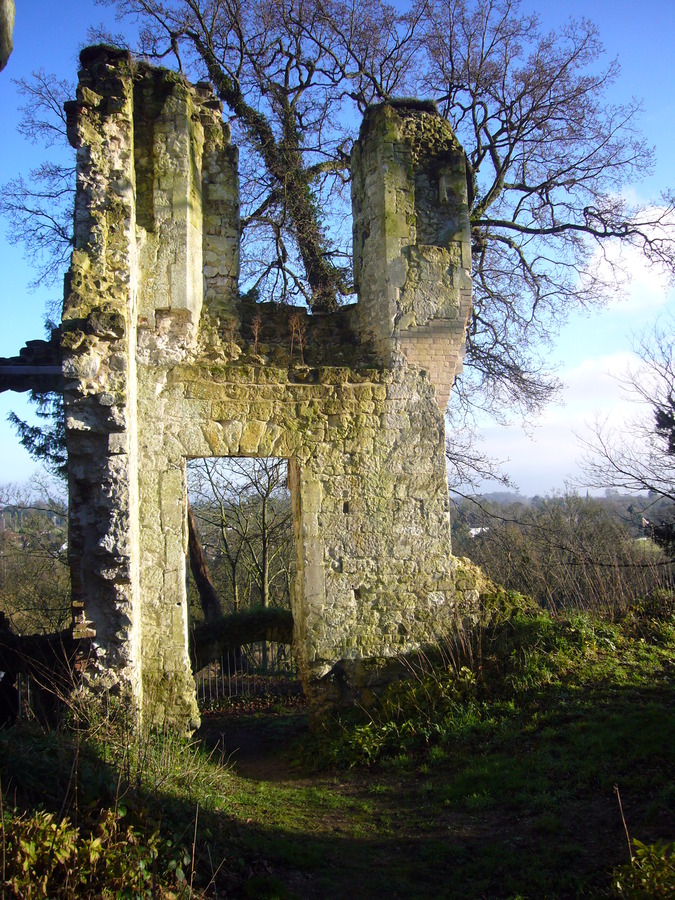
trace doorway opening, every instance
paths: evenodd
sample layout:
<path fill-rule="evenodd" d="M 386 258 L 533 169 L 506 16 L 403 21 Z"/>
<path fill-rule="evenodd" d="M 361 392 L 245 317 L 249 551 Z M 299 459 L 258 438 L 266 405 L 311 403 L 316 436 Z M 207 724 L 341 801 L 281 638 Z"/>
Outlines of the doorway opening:
<path fill-rule="evenodd" d="M 190 542 L 187 570 L 188 596 L 191 618 L 195 626 L 219 620 L 226 623 L 221 655 L 197 671 L 198 700 L 202 706 L 214 706 L 232 699 L 260 695 L 299 693 L 301 689 L 297 680 L 291 641 L 292 622 L 291 601 L 296 568 L 296 559 L 291 498 L 288 482 L 288 460 L 276 457 L 264 458 L 223 457 L 192 459 L 187 464 Z"/>

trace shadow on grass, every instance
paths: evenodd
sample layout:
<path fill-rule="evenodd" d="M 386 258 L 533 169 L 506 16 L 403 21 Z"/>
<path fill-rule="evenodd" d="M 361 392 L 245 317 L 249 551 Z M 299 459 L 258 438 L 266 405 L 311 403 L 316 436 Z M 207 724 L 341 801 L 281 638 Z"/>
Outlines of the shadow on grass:
<path fill-rule="evenodd" d="M 258 764 L 252 781 L 238 783 L 238 820 L 248 824 L 239 837 L 246 856 L 254 855 L 298 897 L 382 896 L 443 897 L 577 896 L 581 892 L 608 892 L 611 868 L 628 860 L 628 850 L 614 787 L 619 784 L 630 832 L 645 842 L 672 838 L 675 832 L 673 768 L 675 690 L 666 684 L 638 688 L 609 685 L 590 691 L 549 686 L 528 693 L 524 706 L 509 709 L 489 728 L 473 725 L 442 745 L 433 745 L 413 758 L 395 758 L 373 769 L 307 777 L 287 769 L 286 780 L 279 778 L 278 764 L 270 766 L 270 782 Z"/>
<path fill-rule="evenodd" d="M 24 809 L 39 806 L 72 817 L 77 807 L 79 820 L 123 796 L 131 815 L 159 826 L 163 834 L 191 845 L 198 803 L 194 886 L 213 896 L 325 898 L 427 897 L 566 897 L 609 892 L 611 867 L 626 862 L 629 854 L 613 787 L 619 785 L 630 833 L 644 841 L 671 839 L 675 833 L 673 767 L 675 688 L 664 683 L 645 687 L 609 686 L 590 692 L 550 686 L 530 692 L 522 706 L 507 709 L 487 728 L 477 723 L 411 757 L 395 757 L 373 769 L 316 774 L 296 769 L 279 753 L 302 728 L 301 715 L 289 722 L 249 721 L 250 748 L 258 733 L 263 749 L 249 778 L 228 770 L 213 756 L 204 764 L 211 775 L 192 778 L 190 771 L 171 773 L 171 783 L 131 787 L 120 775 L 120 770 L 84 744 L 78 748 L 68 736 L 20 728 L 0 733 L 0 760 L 4 797 Z M 222 722 L 224 740 L 237 743 L 232 718 Z M 211 739 L 218 732 L 218 722 L 211 721 Z"/>

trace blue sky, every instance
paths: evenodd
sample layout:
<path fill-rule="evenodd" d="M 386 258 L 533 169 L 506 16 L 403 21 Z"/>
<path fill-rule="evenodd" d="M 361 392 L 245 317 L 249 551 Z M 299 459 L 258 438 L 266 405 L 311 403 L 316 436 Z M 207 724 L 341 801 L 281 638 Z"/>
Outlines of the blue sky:
<path fill-rule="evenodd" d="M 577 461 L 582 453 L 575 435 L 585 435 L 597 417 L 620 421 L 635 414 L 634 404 L 629 403 L 619 380 L 629 366 L 636 366 L 632 350 L 637 338 L 659 318 L 675 311 L 675 294 L 662 274 L 646 268 L 638 256 L 628 259 L 634 282 L 617 291 L 616 300 L 606 309 L 587 316 L 575 315 L 562 331 L 550 356 L 564 387 L 558 402 L 549 406 L 539 420 L 528 423 L 528 428 L 488 426 L 482 430 L 485 450 L 504 460 L 510 460 L 505 467 L 524 494 L 544 493 L 559 489 L 581 477 Z M 637 199 L 647 201 L 675 180 L 675 58 L 672 52 L 672 38 L 675 33 L 675 4 L 670 0 L 648 0 L 640 5 L 624 0 L 562 0 L 546 5 L 532 3 L 525 6 L 537 10 L 546 26 L 554 27 L 570 16 L 590 18 L 598 27 L 609 59 L 618 56 L 622 73 L 607 97 L 618 103 L 633 97 L 642 98 L 644 110 L 638 124 L 657 154 L 654 174 L 631 187 Z"/>
<path fill-rule="evenodd" d="M 95 5 L 92 0 L 63 0 L 57 3 L 46 0 L 16 0 L 16 16 L 14 36 L 14 50 L 6 67 L 0 75 L 0 120 L 2 124 L 2 139 L 0 143 L 0 182 L 4 182 L 18 174 L 27 174 L 29 169 L 38 165 L 53 152 L 27 142 L 16 131 L 19 115 L 17 108 L 21 101 L 12 79 L 28 78 L 33 70 L 41 69 L 76 83 L 79 49 L 87 43 L 87 28 L 104 20 L 115 26 L 110 12 Z M 16 355 L 26 340 L 45 337 L 43 323 L 47 301 L 62 298 L 62 284 L 32 292 L 27 288 L 34 276 L 28 261 L 23 259 L 22 247 L 8 243 L 5 222 L 0 220 L 0 294 L 3 314 L 0 332 L 0 356 Z M 12 393 L 0 394 L 0 446 L 2 450 L 2 467 L 0 471 L 0 483 L 25 481 L 37 467 L 20 445 L 6 419 L 10 409 L 30 418 L 30 407 L 24 395 Z"/>
<path fill-rule="evenodd" d="M 606 310 L 584 317 L 575 316 L 561 334 L 550 356 L 566 386 L 559 403 L 551 406 L 538 422 L 528 422 L 528 434 L 518 427 L 484 427 L 485 450 L 509 462 L 506 467 L 524 493 L 544 493 L 560 489 L 576 472 L 575 461 L 579 454 L 574 432 L 581 432 L 596 414 L 624 415 L 625 403 L 617 383 L 608 373 L 621 374 L 630 361 L 634 336 L 650 326 L 658 315 L 675 308 L 675 295 L 657 273 L 646 271 L 637 258 L 628 261 L 635 274 L 634 283 L 618 291 L 616 301 Z M 538 10 L 546 26 L 555 27 L 570 17 L 586 16 L 597 24 L 609 57 L 618 56 L 623 70 L 609 98 L 620 102 L 632 96 L 643 98 L 644 111 L 639 124 L 656 151 L 657 165 L 654 174 L 631 187 L 637 197 L 647 200 L 675 180 L 675 62 L 671 44 L 675 31 L 675 1 L 646 0 L 640 5 L 628 0 L 561 0 L 546 5 L 526 2 L 524 8 Z M 39 67 L 75 82 L 79 49 L 86 43 L 87 28 L 104 20 L 116 31 L 110 11 L 97 6 L 90 0 L 17 0 L 15 49 L 6 69 L 0 75 L 0 108 L 2 127 L 0 146 L 0 182 L 26 171 L 46 158 L 42 147 L 33 147 L 16 133 L 18 96 L 10 79 L 26 77 Z M 0 221 L 0 273 L 3 316 L 0 332 L 0 357 L 15 354 L 26 340 L 43 336 L 42 323 L 46 301 L 61 294 L 60 286 L 32 293 L 27 288 L 32 276 L 30 266 L 23 260 L 21 248 L 7 243 L 4 224 Z M 5 420 L 10 408 L 22 415 L 28 406 L 20 394 L 0 394 L 0 445 L 3 449 L 0 482 L 24 481 L 35 466 L 22 450 Z"/>

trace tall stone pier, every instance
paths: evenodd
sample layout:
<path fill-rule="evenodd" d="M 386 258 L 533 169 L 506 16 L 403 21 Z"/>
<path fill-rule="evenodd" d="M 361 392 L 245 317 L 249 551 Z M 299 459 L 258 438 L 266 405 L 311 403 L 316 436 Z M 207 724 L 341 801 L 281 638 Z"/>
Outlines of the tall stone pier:
<path fill-rule="evenodd" d="M 83 50 L 77 99 L 67 106 L 70 139 L 77 149 L 76 241 L 64 299 L 62 342 L 70 491 L 70 561 L 79 632 L 91 635 L 98 653 L 91 683 L 126 691 L 141 712 L 188 729 L 199 720 L 188 648 L 186 459 L 204 457 L 281 457 L 288 460 L 297 562 L 292 601 L 295 651 L 305 689 L 316 708 L 366 697 L 390 661 L 428 643 L 450 628 L 467 597 L 458 590 L 450 544 L 444 411 L 460 360 L 470 303 L 470 245 L 463 154 L 446 122 L 428 107 L 385 105 L 369 109 L 353 154 L 354 255 L 358 302 L 328 315 L 244 301 L 238 294 L 239 212 L 237 161 L 219 105 L 207 85 L 190 85 L 176 74 L 135 62 L 125 52 L 100 47 Z M 305 334 L 301 350 L 291 348 L 291 332 Z"/>

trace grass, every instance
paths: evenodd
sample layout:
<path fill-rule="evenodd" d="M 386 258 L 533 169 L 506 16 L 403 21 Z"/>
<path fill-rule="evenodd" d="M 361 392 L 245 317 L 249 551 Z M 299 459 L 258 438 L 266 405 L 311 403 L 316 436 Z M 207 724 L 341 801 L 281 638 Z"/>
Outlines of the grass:
<path fill-rule="evenodd" d="M 631 611 L 618 622 L 578 614 L 554 617 L 516 601 L 506 611 L 432 654 L 410 662 L 410 678 L 387 692 L 376 709 L 336 718 L 310 737 L 303 708 L 278 705 L 209 713 L 198 741 L 187 743 L 166 734 L 137 738 L 120 726 L 45 733 L 25 724 L 0 734 L 5 836 L 14 816 L 41 808 L 90 836 L 103 808 L 117 810 L 121 819 L 109 852 L 113 861 L 128 827 L 153 850 L 148 859 L 152 896 L 275 897 L 478 897 L 669 896 L 675 891 L 671 844 L 675 832 L 673 764 L 675 741 L 675 627 L 671 605 L 655 603 Z M 623 811 L 636 856 L 632 865 L 615 787 L 619 786 Z M 243 752 L 227 761 L 236 744 Z M 47 896 L 89 896 L 54 892 Z"/>

